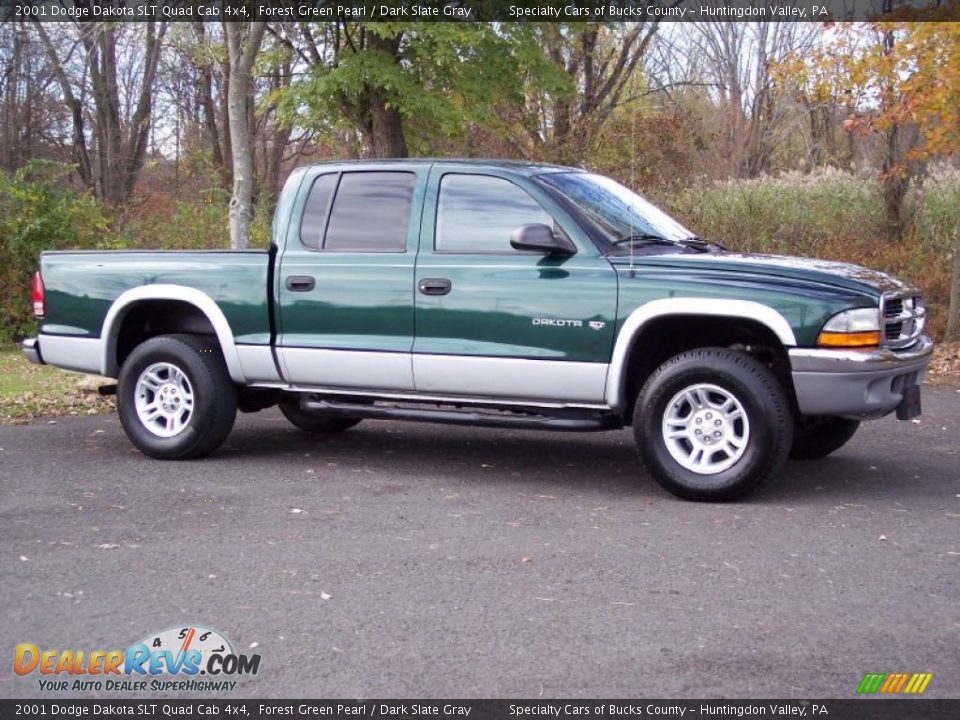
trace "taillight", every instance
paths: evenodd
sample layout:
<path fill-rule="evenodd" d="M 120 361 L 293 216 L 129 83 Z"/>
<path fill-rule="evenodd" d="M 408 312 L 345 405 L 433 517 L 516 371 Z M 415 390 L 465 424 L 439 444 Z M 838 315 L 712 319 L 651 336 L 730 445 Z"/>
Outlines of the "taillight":
<path fill-rule="evenodd" d="M 41 318 L 45 316 L 45 289 L 41 275 L 38 271 L 33 274 L 32 291 L 32 296 L 35 317 Z"/>

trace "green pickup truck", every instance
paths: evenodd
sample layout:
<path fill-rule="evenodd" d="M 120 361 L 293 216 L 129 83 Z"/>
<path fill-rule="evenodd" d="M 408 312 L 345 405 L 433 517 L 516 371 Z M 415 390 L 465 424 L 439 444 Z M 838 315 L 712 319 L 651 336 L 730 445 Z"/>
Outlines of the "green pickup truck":
<path fill-rule="evenodd" d="M 787 458 L 824 458 L 850 440 L 861 421 L 893 413 L 902 421 L 920 413 L 920 384 L 933 349 L 923 331 L 925 310 L 919 291 L 883 273 L 840 263 L 734 253 L 699 238 L 662 211 L 609 178 L 572 168 L 508 161 L 409 160 L 320 164 L 293 171 L 278 201 L 269 251 L 172 251 L 46 252 L 32 290 L 40 334 L 22 343 L 29 360 L 113 378 L 121 424 L 134 446 L 155 459 L 196 459 L 217 450 L 231 430 L 237 410 L 249 412 L 276 405 L 302 431 L 325 434 L 344 431 L 364 419 L 394 419 L 547 430 L 596 431 L 632 426 L 641 461 L 663 487 L 686 499 L 730 501 L 776 472 Z"/>

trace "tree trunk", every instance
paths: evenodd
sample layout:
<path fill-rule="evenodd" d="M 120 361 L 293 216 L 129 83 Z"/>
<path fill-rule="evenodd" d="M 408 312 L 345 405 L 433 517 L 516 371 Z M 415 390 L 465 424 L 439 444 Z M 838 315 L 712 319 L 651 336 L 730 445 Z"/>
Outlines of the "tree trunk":
<path fill-rule="evenodd" d="M 370 93 L 370 127 L 368 140 L 370 147 L 370 156 L 376 158 L 406 158 L 409 154 L 402 123 L 402 118 L 397 108 L 389 107 L 382 91 L 374 88 Z"/>
<path fill-rule="evenodd" d="M 954 231 L 953 254 L 953 266 L 949 305 L 947 330 L 944 338 L 944 342 L 953 342 L 960 341 L 960 221 Z"/>
<path fill-rule="evenodd" d="M 901 241 L 903 234 L 903 201 L 906 195 L 909 179 L 907 168 L 903 166 L 900 139 L 900 126 L 894 122 L 886 133 L 886 147 L 881 176 L 886 214 L 888 239 L 892 241 Z M 882 53 L 889 56 L 892 52 L 896 42 L 894 31 L 888 31 L 883 34 L 882 43 Z M 892 12 L 892 0 L 884 0 L 883 7 L 885 12 Z M 885 96 L 891 95 L 892 91 L 887 87 L 884 92 Z M 890 101 L 885 98 L 882 102 L 886 103 Z"/>
<path fill-rule="evenodd" d="M 233 161 L 233 193 L 230 204 L 229 216 L 231 247 L 235 249 L 245 249 L 249 246 L 251 221 L 253 214 L 253 193 L 254 187 L 249 98 L 251 93 L 251 70 L 262 41 L 266 22 L 251 22 L 245 39 L 241 35 L 243 27 L 240 23 L 224 22 L 224 29 L 227 39 L 230 67 L 227 102 Z"/>
<path fill-rule="evenodd" d="M 370 156 L 376 158 L 405 158 L 409 155 L 403 127 L 402 117 L 395 106 L 390 106 L 387 92 L 381 87 L 369 87 L 368 95 L 369 103 L 369 121 L 366 128 Z M 366 36 L 367 48 L 372 51 L 380 51 L 390 56 L 394 62 L 400 63 L 397 56 L 401 35 L 382 37 L 370 31 Z"/>
<path fill-rule="evenodd" d="M 228 91 L 230 83 L 230 63 L 228 59 L 221 63 L 221 74 L 223 78 L 223 88 L 219 94 L 219 99 L 221 123 L 221 153 L 224 163 L 223 176 L 226 188 L 230 188 L 233 184 L 233 155 L 228 106 Z"/>
<path fill-rule="evenodd" d="M 97 22 L 82 29 L 82 38 L 87 54 L 87 62 L 95 109 L 95 123 L 97 162 L 97 181 L 98 195 L 106 204 L 115 206 L 122 201 L 121 178 L 126 165 L 123 155 L 116 60 L 116 35 L 118 30 L 115 25 Z"/>
<path fill-rule="evenodd" d="M 264 130 L 258 130 L 258 137 L 262 138 L 263 170 L 260 174 L 261 182 L 261 191 L 272 203 L 280 190 L 280 180 L 285 157 L 293 130 L 292 124 L 278 122 L 276 117 L 278 102 L 272 101 L 263 110 Z M 291 55 L 278 59 L 273 68 L 273 75 L 270 86 L 270 95 L 276 97 L 289 88 L 293 72 L 293 63 Z"/>
<path fill-rule="evenodd" d="M 144 67 L 140 90 L 127 138 L 124 144 L 124 165 L 121 177 L 121 193 L 123 201 L 128 199 L 132 193 L 145 161 L 148 141 L 152 124 L 153 90 L 162 48 L 162 41 L 167 27 L 164 22 L 158 26 L 153 22 L 149 22 L 146 29 L 146 41 Z"/>
<path fill-rule="evenodd" d="M 212 163 L 219 174 L 224 187 L 229 189 L 232 184 L 232 179 L 227 171 L 222 146 L 216 111 L 213 98 L 213 68 L 206 46 L 207 40 L 203 21 L 193 23 L 194 29 L 203 54 L 203 61 L 196 63 L 199 76 L 197 91 L 197 100 L 202 112 L 202 126 L 203 144 L 210 149 Z"/>
<path fill-rule="evenodd" d="M 21 21 L 17 21 L 16 26 L 11 25 L 9 32 L 12 37 L 12 47 L 2 79 L 6 83 L 5 87 L 3 127 L 2 135 L 3 141 L 0 151 L 2 158 L 0 164 L 4 169 L 12 172 L 22 165 L 25 157 L 29 158 L 30 154 L 25 154 L 21 146 L 21 137 L 23 126 L 21 120 L 21 90 L 23 70 L 22 61 L 24 50 L 23 28 Z"/>
<path fill-rule="evenodd" d="M 908 169 L 903 165 L 899 139 L 900 129 L 898 125 L 892 125 L 887 134 L 887 147 L 882 169 L 881 177 L 885 206 L 887 230 L 887 236 L 890 241 L 901 241 L 903 233 L 903 202 L 906 196 L 909 183 Z"/>

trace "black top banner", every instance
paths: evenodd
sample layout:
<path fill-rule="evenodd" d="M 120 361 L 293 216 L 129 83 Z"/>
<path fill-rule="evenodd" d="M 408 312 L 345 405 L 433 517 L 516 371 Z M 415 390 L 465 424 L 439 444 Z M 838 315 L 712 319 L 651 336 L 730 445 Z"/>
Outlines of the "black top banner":
<path fill-rule="evenodd" d="M 0 700 L 0 719 L 19 718 L 42 720 L 59 720 L 63 718 L 135 718 L 139 720 L 192 717 L 253 720 L 304 718 L 342 719 L 373 718 L 388 720 L 419 720 L 423 718 L 485 720 L 556 720 L 610 718 L 653 718 L 659 720 L 733 718 L 820 718 L 835 720 L 955 720 L 960 710 L 960 700 L 885 699 L 881 700 L 673 700 L 664 699 L 608 700 L 441 700 L 431 699 L 383 700 L 277 700 L 174 700 L 152 699 L 122 700 L 42 700 Z"/>
<path fill-rule="evenodd" d="M 451 22 L 455 21 L 584 22 L 596 21 L 633 22 L 686 22 L 703 20 L 821 22 L 897 19 L 924 21 L 960 20 L 960 3 L 955 0 L 817 0 L 632 0 L 456 0 L 448 3 L 428 0 L 0 0 L 0 21 L 81 22 L 114 21 L 207 21 L 212 22 L 277 21 L 364 21 L 368 22 L 401 21 Z"/>

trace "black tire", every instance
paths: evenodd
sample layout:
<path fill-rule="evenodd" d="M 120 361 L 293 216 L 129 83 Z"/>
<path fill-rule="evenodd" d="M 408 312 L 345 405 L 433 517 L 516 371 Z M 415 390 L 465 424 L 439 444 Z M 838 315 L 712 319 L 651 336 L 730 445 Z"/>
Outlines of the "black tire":
<path fill-rule="evenodd" d="M 117 405 L 121 423 L 130 441 L 143 453 L 156 459 L 181 460 L 200 458 L 210 454 L 222 444 L 232 429 L 237 412 L 237 391 L 230 377 L 216 338 L 197 335 L 177 334 L 154 337 L 136 347 L 122 366 L 117 389 Z M 158 403 L 161 392 L 169 385 L 176 385 L 170 366 L 179 370 L 186 378 L 193 397 L 193 407 L 186 421 L 182 415 L 177 421 L 184 421 L 183 429 L 169 437 L 160 436 L 157 429 L 152 430 L 141 417 L 137 405 L 139 396 L 141 404 Z M 166 383 L 156 394 L 144 389 L 138 394 L 138 385 L 144 372 L 154 364 L 161 368 L 157 377 L 166 377 Z M 175 430 L 174 420 L 159 420 L 153 427 L 158 428 L 160 422 L 166 422 L 167 431 Z"/>
<path fill-rule="evenodd" d="M 681 498 L 700 501 L 731 501 L 751 491 L 783 465 L 790 449 L 793 436 L 793 421 L 789 403 L 781 384 L 767 367 L 748 355 L 723 348 L 703 348 L 684 352 L 669 359 L 650 376 L 638 395 L 633 418 L 633 428 L 638 451 L 642 462 L 662 487 Z M 674 425 L 687 423 L 696 430 L 697 438 L 686 440 L 687 430 L 678 430 L 678 436 L 669 447 L 663 428 L 667 413 L 671 408 Z M 693 465 L 697 456 L 713 464 L 698 471 L 687 469 L 671 452 L 671 448 Z M 707 439 L 699 430 L 708 426 L 723 435 Z M 717 407 L 733 398 L 730 412 L 721 412 Z M 703 403 L 694 408 L 693 395 L 684 395 L 688 389 Z M 727 437 L 742 442 L 739 446 L 727 445 Z M 707 442 L 723 443 L 724 447 L 703 445 Z M 690 409 L 685 416 L 680 409 L 685 405 Z"/>
<path fill-rule="evenodd" d="M 304 432 L 319 434 L 330 434 L 345 431 L 357 425 L 361 420 L 357 418 L 350 418 L 326 415 L 313 411 L 307 410 L 301 407 L 299 397 L 295 396 L 283 397 L 279 403 L 280 410 L 290 423 Z"/>
<path fill-rule="evenodd" d="M 814 460 L 824 458 L 842 447 L 854 436 L 860 425 L 859 420 L 830 416 L 801 416 L 795 423 L 794 438 L 790 453 L 790 458 L 802 460 Z"/>

